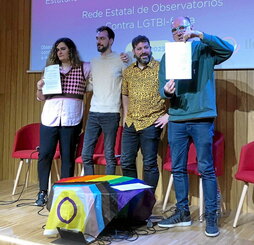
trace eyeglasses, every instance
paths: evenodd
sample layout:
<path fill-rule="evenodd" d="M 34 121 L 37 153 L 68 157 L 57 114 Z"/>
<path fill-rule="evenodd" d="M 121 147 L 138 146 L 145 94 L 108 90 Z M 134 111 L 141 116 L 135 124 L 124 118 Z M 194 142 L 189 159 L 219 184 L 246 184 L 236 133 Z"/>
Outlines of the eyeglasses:
<path fill-rule="evenodd" d="M 177 34 L 178 31 L 183 32 L 187 29 L 186 28 L 190 26 L 191 25 L 185 25 L 187 26 L 182 25 L 175 28 L 171 28 L 173 29 L 171 30 L 173 35 Z"/>

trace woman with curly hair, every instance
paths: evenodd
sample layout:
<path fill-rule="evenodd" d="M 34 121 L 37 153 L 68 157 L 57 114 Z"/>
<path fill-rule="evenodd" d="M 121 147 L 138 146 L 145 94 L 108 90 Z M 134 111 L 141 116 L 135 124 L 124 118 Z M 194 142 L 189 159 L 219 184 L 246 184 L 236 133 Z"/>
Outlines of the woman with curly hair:
<path fill-rule="evenodd" d="M 39 206 L 45 205 L 47 201 L 48 182 L 53 158 L 55 153 L 58 142 L 60 146 L 61 162 L 61 178 L 70 177 L 74 175 L 75 159 L 75 152 L 77 140 L 82 127 L 83 107 L 83 97 L 86 90 L 86 81 L 90 72 L 90 64 L 87 62 L 81 62 L 76 46 L 72 40 L 68 38 L 59 38 L 54 44 L 47 59 L 46 66 L 59 64 L 62 92 L 61 94 L 43 94 L 44 79 L 43 78 L 37 82 L 37 99 L 40 101 L 45 101 L 41 116 L 40 137 L 40 142 L 38 166 L 39 187 L 40 189 L 35 204 Z"/>

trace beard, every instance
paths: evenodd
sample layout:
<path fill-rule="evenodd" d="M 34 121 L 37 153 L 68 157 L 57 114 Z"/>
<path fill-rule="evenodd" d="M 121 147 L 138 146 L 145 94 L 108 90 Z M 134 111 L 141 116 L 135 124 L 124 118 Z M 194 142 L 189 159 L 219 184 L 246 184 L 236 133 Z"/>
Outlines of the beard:
<path fill-rule="evenodd" d="M 105 46 L 101 45 L 97 45 L 97 48 L 98 52 L 103 53 L 109 48 L 109 45 Z"/>
<path fill-rule="evenodd" d="M 135 55 L 133 56 L 137 59 L 138 63 L 139 63 L 143 65 L 146 65 L 150 62 L 152 54 L 145 54 L 145 56 L 148 56 L 146 57 L 145 58 L 143 53 L 140 57 L 138 57 Z"/>

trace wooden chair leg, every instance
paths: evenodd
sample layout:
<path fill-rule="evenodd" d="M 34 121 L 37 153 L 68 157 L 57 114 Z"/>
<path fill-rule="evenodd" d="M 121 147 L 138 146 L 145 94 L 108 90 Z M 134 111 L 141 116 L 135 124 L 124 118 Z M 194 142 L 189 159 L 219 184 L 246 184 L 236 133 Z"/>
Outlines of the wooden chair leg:
<path fill-rule="evenodd" d="M 82 168 L 83 164 L 77 163 L 76 164 L 76 176 L 82 176 Z"/>
<path fill-rule="evenodd" d="M 77 177 L 79 173 L 79 167 L 77 163 L 75 163 L 74 173 L 74 177 Z"/>
<path fill-rule="evenodd" d="M 82 163 L 81 172 L 80 176 L 84 176 L 84 165 Z"/>
<path fill-rule="evenodd" d="M 57 160 L 53 160 L 56 173 L 57 179 L 58 180 L 60 180 L 60 176 L 58 168 L 58 164 Z"/>
<path fill-rule="evenodd" d="M 221 204 L 220 202 L 221 206 L 221 214 L 224 215 L 225 215 L 226 211 L 226 205 L 224 201 L 222 194 L 221 197 L 221 201 L 220 199 Z"/>
<path fill-rule="evenodd" d="M 169 181 L 166 193 L 163 204 L 162 211 L 164 213 L 166 209 L 166 207 L 169 197 L 170 192 L 172 187 L 173 181 L 173 174 L 171 173 L 169 180 Z"/>
<path fill-rule="evenodd" d="M 51 171 L 50 171 L 48 183 L 48 193 L 50 193 L 52 180 L 51 181 L 52 174 L 51 176 Z"/>
<path fill-rule="evenodd" d="M 123 174 L 121 166 L 119 166 L 120 175 L 124 176 L 123 175 Z"/>
<path fill-rule="evenodd" d="M 239 218 L 240 212 L 242 208 L 245 197 L 248 190 L 248 187 L 249 185 L 246 181 L 245 184 L 244 184 L 242 192 L 238 206 L 236 214 L 233 225 L 233 229 L 234 228 L 238 225 L 237 224 Z"/>
<path fill-rule="evenodd" d="M 219 183 L 218 181 L 218 188 L 220 192 L 220 211 L 223 216 L 226 212 L 226 204 L 225 203 L 222 195 L 221 190 Z"/>
<path fill-rule="evenodd" d="M 19 179 L 20 175 L 23 165 L 24 162 L 22 158 L 19 163 L 19 164 L 16 176 L 14 183 L 13 192 L 12 190 L 12 195 L 14 195 L 15 194 Z"/>
<path fill-rule="evenodd" d="M 203 222 L 204 204 L 204 200 L 203 189 L 202 181 L 202 177 L 200 177 L 199 180 L 199 218 L 200 222 Z"/>
<path fill-rule="evenodd" d="M 27 171 L 25 179 L 25 186 L 27 189 L 28 185 L 29 178 L 30 172 L 30 165 L 32 160 L 30 159 L 26 159 L 28 167 L 27 166 Z"/>

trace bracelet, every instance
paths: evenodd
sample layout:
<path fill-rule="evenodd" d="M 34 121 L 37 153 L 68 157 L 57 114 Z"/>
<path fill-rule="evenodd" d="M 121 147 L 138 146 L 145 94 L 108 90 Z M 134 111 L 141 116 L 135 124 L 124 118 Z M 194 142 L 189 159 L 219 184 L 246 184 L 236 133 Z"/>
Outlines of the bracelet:
<path fill-rule="evenodd" d="M 42 89 L 37 89 L 37 91 L 42 91 Z"/>

